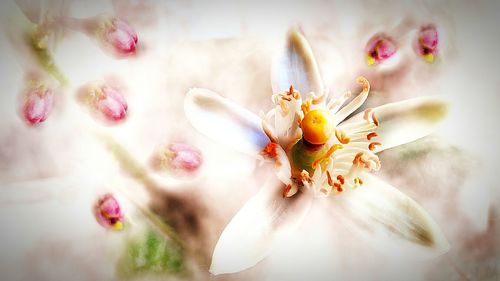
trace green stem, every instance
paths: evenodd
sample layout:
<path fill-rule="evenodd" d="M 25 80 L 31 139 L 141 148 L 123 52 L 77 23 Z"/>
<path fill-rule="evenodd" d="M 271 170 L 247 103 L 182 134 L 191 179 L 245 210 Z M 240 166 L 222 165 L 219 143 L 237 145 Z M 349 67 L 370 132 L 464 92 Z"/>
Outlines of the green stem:
<path fill-rule="evenodd" d="M 28 35 L 28 42 L 38 62 L 43 69 L 52 76 L 63 86 L 67 85 L 68 81 L 67 79 L 55 63 L 52 54 L 48 49 L 48 47 L 45 41 L 47 40 L 50 35 L 44 26 L 35 26 L 34 30 L 30 31 Z"/>

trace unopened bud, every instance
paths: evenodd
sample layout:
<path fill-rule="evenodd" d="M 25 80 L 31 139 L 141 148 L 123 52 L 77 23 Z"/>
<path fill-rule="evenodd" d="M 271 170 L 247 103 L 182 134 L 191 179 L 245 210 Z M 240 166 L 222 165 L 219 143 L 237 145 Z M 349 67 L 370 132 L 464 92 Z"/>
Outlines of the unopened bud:
<path fill-rule="evenodd" d="M 165 169 L 175 173 L 178 172 L 190 174 L 196 172 L 199 168 L 203 162 L 202 152 L 195 147 L 189 144 L 183 143 L 172 143 L 166 147 L 159 150 L 157 155 L 154 160 L 156 168 Z"/>
<path fill-rule="evenodd" d="M 368 42 L 365 48 L 366 60 L 367 64 L 370 65 L 379 64 L 393 56 L 397 52 L 397 47 L 393 40 L 386 35 L 378 34 L 371 38 Z"/>
<path fill-rule="evenodd" d="M 97 221 L 104 227 L 110 229 L 119 230 L 123 229 L 123 214 L 122 209 L 118 201 L 113 195 L 108 193 L 101 197 L 98 201 L 96 205 L 94 210 Z"/>
<path fill-rule="evenodd" d="M 438 52 L 438 34 L 437 30 L 435 26 L 431 24 L 422 26 L 418 34 L 418 38 L 416 39 L 415 48 L 417 53 L 425 60 L 429 62 L 433 62 Z"/>
<path fill-rule="evenodd" d="M 116 122 L 123 120 L 126 116 L 127 111 L 128 107 L 127 103 L 125 99 L 118 89 L 112 87 L 108 85 L 97 83 L 95 83 L 89 87 L 85 89 L 85 95 L 84 99 L 88 104 L 91 108 L 101 113 L 107 120 Z"/>
<path fill-rule="evenodd" d="M 37 82 L 36 82 L 25 91 L 24 96 L 22 100 L 22 114 L 25 121 L 30 125 L 34 125 L 41 122 L 45 121 L 48 117 L 53 107 L 54 97 L 53 91 L 47 85 Z"/>
<path fill-rule="evenodd" d="M 101 43 L 106 47 L 114 51 L 114 53 L 120 56 L 127 56 L 131 55 L 135 53 L 138 40 L 137 34 L 129 24 L 122 20 L 118 18 L 114 17 L 104 17 L 100 19 L 102 21 L 98 28 L 99 28 L 98 33 L 100 36 Z"/>

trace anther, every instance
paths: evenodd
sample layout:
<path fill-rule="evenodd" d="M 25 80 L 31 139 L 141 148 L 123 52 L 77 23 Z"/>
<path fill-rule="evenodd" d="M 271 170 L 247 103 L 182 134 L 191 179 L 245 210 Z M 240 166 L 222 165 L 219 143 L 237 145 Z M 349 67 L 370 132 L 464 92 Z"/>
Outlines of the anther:
<path fill-rule="evenodd" d="M 326 171 L 327 177 L 328 182 L 329 186 L 333 187 L 334 185 L 334 183 L 332 179 L 329 171 Z"/>
<path fill-rule="evenodd" d="M 368 147 L 370 151 L 371 149 L 371 151 L 375 150 L 375 149 L 377 145 L 381 145 L 381 143 L 379 142 L 374 142 L 370 143 Z"/>
<path fill-rule="evenodd" d="M 337 178 L 337 179 L 340 183 L 342 186 L 345 182 L 345 180 L 343 176 L 342 175 L 338 175 Z"/>
<path fill-rule="evenodd" d="M 367 135 L 367 140 L 370 141 L 371 141 L 371 139 L 378 136 L 379 135 L 375 132 L 372 132 Z"/>
<path fill-rule="evenodd" d="M 269 142 L 261 152 L 261 156 L 262 155 L 269 158 L 273 159 L 277 157 L 277 143 L 271 142 Z"/>
<path fill-rule="evenodd" d="M 350 138 L 346 136 L 346 133 L 338 128 L 336 128 L 335 131 L 335 135 L 340 143 L 344 144 L 348 144 L 350 142 Z"/>
<path fill-rule="evenodd" d="M 376 126 L 379 126 L 379 122 L 376 116 L 375 115 L 374 111 L 372 114 L 372 118 L 373 122 Z"/>
<path fill-rule="evenodd" d="M 310 110 L 311 105 L 310 100 L 307 100 L 303 102 L 301 106 L 301 110 L 303 111 L 304 116 L 311 111 Z"/>
<path fill-rule="evenodd" d="M 290 184 L 288 184 L 283 191 L 283 195 L 282 193 L 283 198 L 289 197 L 287 196 L 291 189 L 292 189 L 292 185 Z"/>
<path fill-rule="evenodd" d="M 365 77 L 360 76 L 360 77 L 357 78 L 356 81 L 359 85 L 360 84 L 363 88 L 363 92 L 368 92 L 370 88 L 370 85 L 368 81 Z"/>

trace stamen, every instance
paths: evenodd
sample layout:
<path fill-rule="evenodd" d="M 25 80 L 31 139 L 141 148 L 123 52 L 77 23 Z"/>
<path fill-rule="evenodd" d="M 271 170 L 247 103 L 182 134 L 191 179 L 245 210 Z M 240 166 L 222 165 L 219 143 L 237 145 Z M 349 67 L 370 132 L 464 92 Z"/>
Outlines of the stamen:
<path fill-rule="evenodd" d="M 348 124 L 342 124 L 337 127 L 340 128 L 350 134 L 355 133 L 359 133 L 364 132 L 369 133 L 367 132 L 371 131 L 377 127 L 369 120 L 368 121 L 362 120 L 364 121 L 359 121 Z"/>
<path fill-rule="evenodd" d="M 313 97 L 312 100 L 312 104 L 315 105 L 322 103 L 325 99 L 325 96 L 327 95 L 324 94 L 318 97 Z"/>
<path fill-rule="evenodd" d="M 329 149 L 323 156 L 315 160 L 312 164 L 312 168 L 315 169 L 316 169 L 319 164 L 324 161 L 329 159 L 330 157 L 336 150 L 344 148 L 343 147 L 343 146 L 339 144 L 333 144 Z"/>
<path fill-rule="evenodd" d="M 329 171 L 328 170 L 326 171 L 328 184 L 329 185 L 332 187 L 334 186 L 334 183 L 331 176 Z"/>
<path fill-rule="evenodd" d="M 341 184 L 343 185 L 345 182 L 345 180 L 343 176 L 342 175 L 338 175 L 337 178 L 337 179 L 340 183 Z"/>
<path fill-rule="evenodd" d="M 286 94 L 286 95 L 291 96 L 295 99 L 297 100 L 300 99 L 300 93 L 293 88 L 293 85 L 290 85 L 289 91 Z"/>
<path fill-rule="evenodd" d="M 379 122 L 377 116 L 376 118 L 375 113 L 372 108 L 371 108 L 364 110 L 364 114 L 363 118 L 367 121 L 370 122 L 370 121 L 378 127 L 379 126 Z"/>
<path fill-rule="evenodd" d="M 308 98 L 307 100 L 302 103 L 301 108 L 303 112 L 304 116 L 308 113 L 310 112 L 311 102 Z"/>
<path fill-rule="evenodd" d="M 290 184 L 288 184 L 283 191 L 283 195 L 282 193 L 283 198 L 289 197 L 288 196 L 288 195 L 292 188 L 292 185 Z"/>
<path fill-rule="evenodd" d="M 371 141 L 371 139 L 378 136 L 379 135 L 375 132 L 372 132 L 370 133 L 366 136 L 368 141 Z"/>
<path fill-rule="evenodd" d="M 338 183 L 334 183 L 334 186 L 338 192 L 343 192 L 343 190 L 342 186 Z"/>
<path fill-rule="evenodd" d="M 369 108 L 364 111 L 363 119 L 367 120 L 365 121 L 370 121 L 371 118 L 370 117 L 371 113 L 372 115 L 373 109 L 371 108 Z"/>
<path fill-rule="evenodd" d="M 338 128 L 336 128 L 335 131 L 335 135 L 339 141 L 340 143 L 344 144 L 348 144 L 350 142 L 350 138 L 346 136 L 346 133 L 342 130 Z"/>
<path fill-rule="evenodd" d="M 378 127 L 379 126 L 379 122 L 376 116 L 375 117 L 375 113 L 373 113 L 372 116 L 373 123 Z"/>
<path fill-rule="evenodd" d="M 327 107 L 330 111 L 333 114 L 337 113 L 341 106 L 349 99 L 352 94 L 351 91 L 348 91 L 344 93 L 344 95 L 340 98 L 336 99 L 332 99 L 329 103 Z"/>
<path fill-rule="evenodd" d="M 277 157 L 277 148 L 278 144 L 273 142 L 269 142 L 261 152 L 261 155 L 273 159 Z"/>
<path fill-rule="evenodd" d="M 357 176 L 354 180 L 354 187 L 357 187 L 363 185 L 363 181 L 358 177 Z"/>
<path fill-rule="evenodd" d="M 374 146 L 381 145 L 381 143 L 379 142 L 373 142 L 371 143 L 370 143 L 368 147 L 370 149 L 368 150 L 374 151 L 376 147 Z"/>
<path fill-rule="evenodd" d="M 361 106 L 365 101 L 368 96 L 369 91 L 370 87 L 369 83 L 367 79 L 363 77 L 358 77 L 356 80 L 357 83 L 360 84 L 363 88 L 362 92 L 356 97 L 347 105 L 340 110 L 335 114 L 335 124 L 333 125 L 336 125 L 342 121 L 349 115 Z"/>
<path fill-rule="evenodd" d="M 311 183 L 312 181 L 312 179 L 308 172 L 306 170 L 302 170 L 301 175 L 300 173 L 301 178 L 300 180 L 304 183 Z"/>

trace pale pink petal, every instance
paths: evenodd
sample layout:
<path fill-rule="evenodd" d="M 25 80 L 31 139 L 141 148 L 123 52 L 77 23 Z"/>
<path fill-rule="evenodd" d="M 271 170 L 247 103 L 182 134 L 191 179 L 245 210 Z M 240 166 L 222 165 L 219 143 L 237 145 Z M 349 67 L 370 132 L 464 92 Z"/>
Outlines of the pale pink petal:
<path fill-rule="evenodd" d="M 353 231 L 369 241 L 371 245 L 389 255 L 404 256 L 419 258 L 425 258 L 434 257 L 446 253 L 449 249 L 449 244 L 438 226 L 426 211 L 416 202 L 389 184 L 369 174 L 362 174 L 363 184 L 358 188 L 348 191 L 341 195 L 332 197 L 332 205 L 337 217 L 342 218 Z"/>
<path fill-rule="evenodd" d="M 312 50 L 304 36 L 296 29 L 293 29 L 288 32 L 287 44 L 284 50 L 274 59 L 272 67 L 272 85 L 274 93 L 288 91 L 291 85 L 302 94 L 306 96 L 309 92 L 313 92 L 317 95 L 322 95 L 324 88 L 318 67 Z"/>
<path fill-rule="evenodd" d="M 297 228 L 308 212 L 312 202 L 312 195 L 308 193 L 298 193 L 294 196 L 290 198 L 283 198 L 282 194 L 284 186 L 273 180 L 271 183 L 261 188 L 258 194 L 249 200 L 225 228 L 214 250 L 210 272 L 215 275 L 219 274 L 236 272 L 244 270 L 253 266 L 266 257 L 270 252 L 275 242 Z"/>
<path fill-rule="evenodd" d="M 269 143 L 269 139 L 264 132 L 262 128 L 262 119 L 256 115 L 231 101 L 209 90 L 198 88 L 193 88 L 186 95 L 184 106 L 186 117 L 197 130 L 212 139 L 239 151 L 257 157 L 264 147 Z"/>

